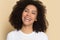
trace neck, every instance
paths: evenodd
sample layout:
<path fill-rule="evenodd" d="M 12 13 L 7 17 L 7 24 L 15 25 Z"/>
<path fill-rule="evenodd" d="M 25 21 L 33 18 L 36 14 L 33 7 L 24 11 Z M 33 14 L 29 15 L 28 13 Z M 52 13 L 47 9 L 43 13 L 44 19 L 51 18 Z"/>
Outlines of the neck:
<path fill-rule="evenodd" d="M 21 31 L 27 34 L 34 32 L 33 31 L 32 25 L 28 26 L 23 25 Z"/>

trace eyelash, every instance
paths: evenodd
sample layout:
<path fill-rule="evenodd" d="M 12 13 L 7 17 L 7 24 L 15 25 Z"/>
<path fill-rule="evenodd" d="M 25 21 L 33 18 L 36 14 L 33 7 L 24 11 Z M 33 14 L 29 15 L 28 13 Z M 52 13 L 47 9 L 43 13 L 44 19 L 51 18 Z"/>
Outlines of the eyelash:
<path fill-rule="evenodd" d="M 27 12 L 27 10 L 24 11 Z"/>
<path fill-rule="evenodd" d="M 26 9 L 25 12 L 28 12 Z M 35 14 L 37 13 L 33 13 L 31 14 Z"/>
<path fill-rule="evenodd" d="M 37 13 L 33 13 L 31 14 L 35 14 Z"/>

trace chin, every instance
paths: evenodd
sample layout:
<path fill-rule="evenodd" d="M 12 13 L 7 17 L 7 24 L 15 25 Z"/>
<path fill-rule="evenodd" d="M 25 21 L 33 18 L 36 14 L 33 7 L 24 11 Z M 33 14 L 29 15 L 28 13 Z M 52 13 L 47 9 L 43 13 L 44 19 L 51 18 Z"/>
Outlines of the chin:
<path fill-rule="evenodd" d="M 27 26 L 28 25 L 32 25 L 32 23 L 22 23 Z"/>

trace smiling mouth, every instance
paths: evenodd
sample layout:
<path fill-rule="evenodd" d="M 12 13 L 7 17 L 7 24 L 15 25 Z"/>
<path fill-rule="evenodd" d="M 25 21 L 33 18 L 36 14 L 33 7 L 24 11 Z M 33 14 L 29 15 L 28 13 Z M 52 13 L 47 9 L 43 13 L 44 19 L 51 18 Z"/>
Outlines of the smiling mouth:
<path fill-rule="evenodd" d="M 24 17 L 24 21 L 28 22 L 32 20 L 32 19 L 28 17 Z"/>

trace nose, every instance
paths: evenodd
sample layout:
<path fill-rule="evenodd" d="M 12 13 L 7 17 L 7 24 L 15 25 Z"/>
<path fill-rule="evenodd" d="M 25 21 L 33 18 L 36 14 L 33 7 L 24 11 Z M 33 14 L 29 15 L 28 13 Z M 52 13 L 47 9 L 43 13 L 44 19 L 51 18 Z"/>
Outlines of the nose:
<path fill-rule="evenodd" d="M 29 12 L 28 11 L 27 16 L 30 16 L 32 14 Z"/>

